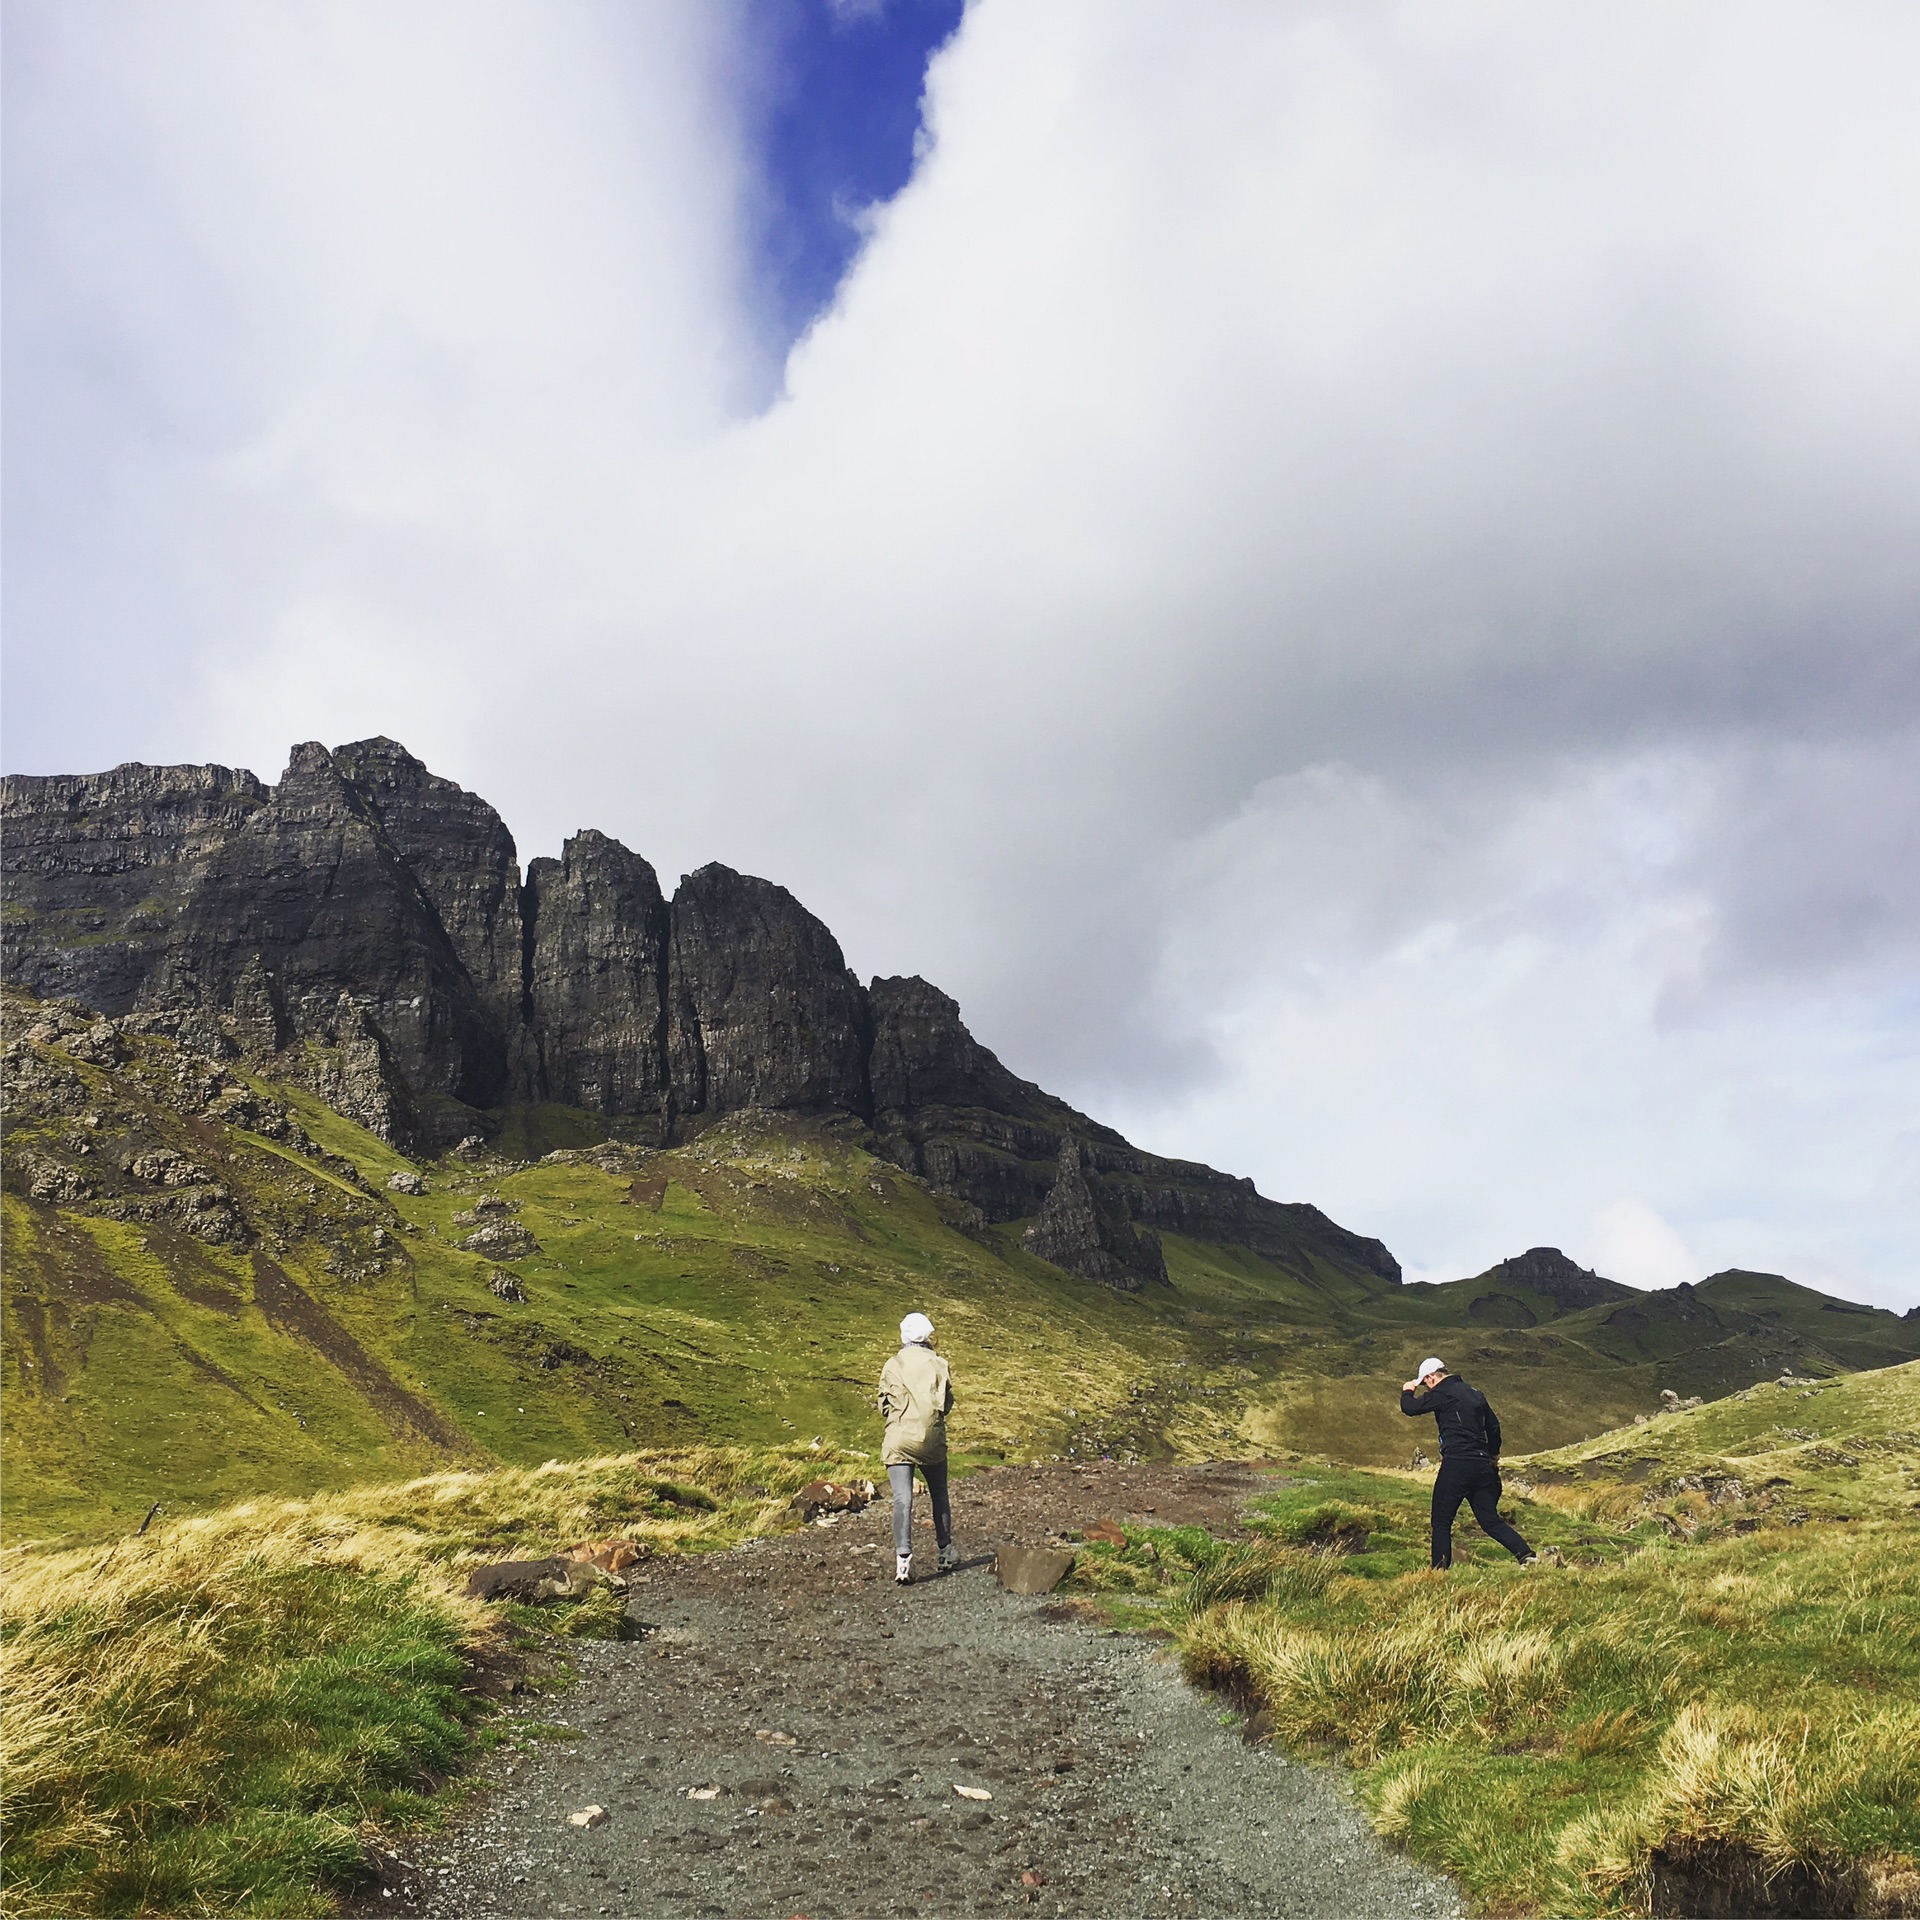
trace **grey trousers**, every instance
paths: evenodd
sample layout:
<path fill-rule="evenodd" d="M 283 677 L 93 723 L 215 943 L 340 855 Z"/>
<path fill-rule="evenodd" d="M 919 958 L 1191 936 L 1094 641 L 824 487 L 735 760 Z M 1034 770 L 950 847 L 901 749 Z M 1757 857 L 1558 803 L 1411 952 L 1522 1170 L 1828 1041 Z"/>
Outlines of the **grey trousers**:
<path fill-rule="evenodd" d="M 914 1474 L 917 1468 L 910 1464 L 893 1464 L 887 1470 L 893 1497 L 893 1537 L 897 1556 L 908 1556 L 911 1552 L 911 1524 Z M 937 1545 L 943 1549 L 951 1543 L 952 1529 L 946 1463 L 919 1466 L 918 1471 L 925 1481 L 931 1505 Z"/>

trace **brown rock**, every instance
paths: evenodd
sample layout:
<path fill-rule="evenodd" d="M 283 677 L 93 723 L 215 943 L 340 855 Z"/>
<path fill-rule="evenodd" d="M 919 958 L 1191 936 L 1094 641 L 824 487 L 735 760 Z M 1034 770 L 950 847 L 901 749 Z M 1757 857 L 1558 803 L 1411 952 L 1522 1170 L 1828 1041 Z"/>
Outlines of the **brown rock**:
<path fill-rule="evenodd" d="M 844 1482 L 821 1479 L 810 1483 L 794 1495 L 790 1503 L 791 1509 L 809 1521 L 824 1512 L 860 1512 L 877 1498 L 877 1486 L 870 1480 L 855 1480 Z"/>
<path fill-rule="evenodd" d="M 555 1600 L 580 1598 L 608 1578 L 599 1567 L 562 1557 L 542 1560 L 501 1562 L 479 1567 L 470 1574 L 464 1590 L 469 1597 L 485 1601 L 512 1601 L 533 1606 Z"/>
<path fill-rule="evenodd" d="M 1026 1596 L 1038 1596 L 1052 1592 L 1066 1577 L 1074 1565 L 1075 1557 L 1071 1552 L 1047 1548 L 1008 1546 L 998 1550 L 993 1564 L 996 1577 L 1007 1591 Z"/>
<path fill-rule="evenodd" d="M 1126 1546 L 1126 1533 L 1117 1519 L 1104 1518 L 1086 1526 L 1081 1537 L 1088 1542 L 1102 1544 L 1118 1548 Z"/>

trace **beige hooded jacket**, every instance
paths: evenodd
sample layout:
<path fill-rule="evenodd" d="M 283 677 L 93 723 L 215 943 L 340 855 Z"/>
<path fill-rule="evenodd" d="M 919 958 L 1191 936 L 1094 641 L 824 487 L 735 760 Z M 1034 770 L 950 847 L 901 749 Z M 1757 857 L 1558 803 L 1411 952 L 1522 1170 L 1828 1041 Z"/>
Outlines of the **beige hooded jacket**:
<path fill-rule="evenodd" d="M 947 1457 L 945 1418 L 954 1401 L 948 1362 L 927 1346 L 917 1343 L 903 1346 L 886 1364 L 880 1377 L 878 1403 L 887 1420 L 882 1459 L 886 1466 L 901 1464 L 923 1465 L 944 1463 Z"/>

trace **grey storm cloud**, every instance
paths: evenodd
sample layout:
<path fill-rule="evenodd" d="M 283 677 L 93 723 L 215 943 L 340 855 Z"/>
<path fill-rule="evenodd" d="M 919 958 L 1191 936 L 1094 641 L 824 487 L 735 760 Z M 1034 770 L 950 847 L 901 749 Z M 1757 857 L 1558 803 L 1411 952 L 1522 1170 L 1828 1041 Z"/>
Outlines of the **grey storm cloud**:
<path fill-rule="evenodd" d="M 1383 1234 L 1416 1270 L 1462 1271 L 1549 1239 L 1643 1281 L 1737 1262 L 1909 1300 L 1920 1181 L 1915 1096 L 1920 553 L 1920 135 L 1906 95 L 1920 19 L 1904 5 L 1559 8 L 979 1 L 929 74 L 927 154 L 769 404 L 742 259 L 744 164 L 726 81 L 739 19 L 725 8 L 434 4 L 281 10 L 187 0 L 158 17 L 128 0 L 13 0 L 9 84 L 9 763 L 27 769 L 208 757 L 274 770 L 291 740 L 389 732 L 502 807 L 528 855 L 594 823 L 676 872 L 713 856 L 781 878 L 836 927 L 857 966 L 937 978 L 1007 1059 L 1171 1150 L 1205 1155 Z"/>

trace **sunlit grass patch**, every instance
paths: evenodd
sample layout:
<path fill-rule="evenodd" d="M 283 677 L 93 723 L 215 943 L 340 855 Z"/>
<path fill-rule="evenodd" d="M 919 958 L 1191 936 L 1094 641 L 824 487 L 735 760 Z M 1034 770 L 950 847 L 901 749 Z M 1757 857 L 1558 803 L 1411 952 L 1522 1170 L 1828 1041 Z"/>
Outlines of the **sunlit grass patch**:
<path fill-rule="evenodd" d="M 488 1559 L 538 1557 L 614 1532 L 665 1552 L 711 1549 L 779 1524 L 791 1493 L 840 1457 L 809 1450 L 696 1449 L 484 1473 L 450 1473 L 297 1501 L 261 1500 L 164 1526 L 103 1548 L 9 1554 L 0 1596 L 0 1671 L 6 1702 L 0 1803 L 8 1913 L 320 1913 L 332 1910 L 328 1889 L 357 1870 L 363 1827 L 430 1819 L 433 1794 L 474 1743 L 484 1702 L 474 1663 L 526 1657 L 526 1633 L 557 1650 L 565 1638 L 618 1633 L 625 1602 L 606 1588 L 569 1607 L 486 1608 L 460 1595 L 467 1566 Z"/>
<path fill-rule="evenodd" d="M 1689 1526 L 1675 1507 L 1722 1470 L 1679 1418 L 1660 1436 L 1638 1429 L 1589 1444 L 1586 1459 L 1620 1463 L 1552 1491 L 1565 1506 L 1518 1502 L 1521 1528 L 1568 1563 L 1527 1571 L 1506 1559 L 1468 1560 L 1447 1575 L 1387 1566 L 1424 1523 L 1410 1477 L 1302 1473 L 1273 1503 L 1276 1533 L 1303 1534 L 1316 1508 L 1365 1504 L 1383 1513 L 1382 1552 L 1318 1556 L 1327 1577 L 1264 1584 L 1260 1549 L 1228 1548 L 1184 1577 L 1185 1605 L 1168 1609 L 1189 1674 L 1263 1710 L 1277 1740 L 1352 1764 L 1380 1831 L 1453 1873 L 1493 1911 L 1567 1913 L 1908 1913 L 1920 1877 L 1920 1526 L 1910 1487 L 1880 1469 L 1841 1482 L 1829 1457 L 1704 1503 L 1707 1517 Z M 1907 1367 L 1823 1389 L 1824 1445 L 1863 1462 L 1873 1450 L 1845 1432 L 1850 1412 L 1898 1448 L 1920 1419 L 1920 1369 Z M 1751 1398 L 1711 1416 L 1721 1442 L 1753 1442 L 1764 1407 Z M 1822 1496 L 1850 1518 L 1807 1517 Z"/>

